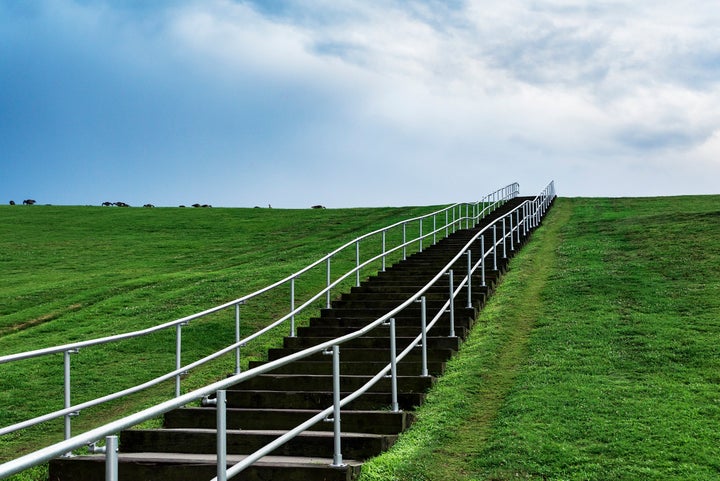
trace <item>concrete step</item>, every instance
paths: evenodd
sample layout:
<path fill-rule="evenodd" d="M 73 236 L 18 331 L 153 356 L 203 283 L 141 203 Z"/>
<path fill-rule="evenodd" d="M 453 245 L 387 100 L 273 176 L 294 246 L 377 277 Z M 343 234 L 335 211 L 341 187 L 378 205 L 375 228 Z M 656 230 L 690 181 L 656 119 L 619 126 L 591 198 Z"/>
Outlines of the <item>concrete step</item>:
<path fill-rule="evenodd" d="M 120 435 L 120 444 L 124 453 L 152 452 L 212 454 L 216 452 L 217 433 L 215 429 L 179 428 L 175 429 L 125 430 Z M 330 431 L 309 431 L 299 435 L 273 451 L 272 455 L 303 457 L 321 457 L 333 452 L 334 434 Z M 397 439 L 397 435 L 342 432 L 342 454 L 352 459 L 363 460 L 381 453 L 393 445 Z M 227 430 L 227 446 L 228 454 L 251 454 L 279 437 L 287 431 L 280 430 Z"/>
<path fill-rule="evenodd" d="M 332 375 L 332 361 L 326 357 L 326 361 L 299 361 L 274 369 L 271 373 L 278 374 Z M 348 375 L 374 375 L 384 368 L 389 364 L 389 359 L 382 361 L 356 361 L 350 362 L 344 359 L 341 367 L 342 373 Z M 409 361 L 404 359 L 397 364 L 398 375 L 404 376 L 419 375 L 422 371 L 422 363 L 417 360 Z M 437 376 L 444 374 L 446 362 L 442 361 L 428 361 L 427 368 L 430 375 Z M 251 361 L 249 367 L 252 368 L 265 364 L 261 361 Z"/>
<path fill-rule="evenodd" d="M 260 429 L 281 430 L 289 430 L 299 425 L 317 414 L 320 410 L 296 409 L 266 409 L 232 408 L 226 411 L 228 429 L 256 430 Z M 413 412 L 403 411 L 341 410 L 341 423 L 343 432 L 349 432 L 373 434 L 396 434 L 405 430 L 413 423 L 415 418 Z M 215 429 L 216 425 L 216 409 L 211 407 L 188 407 L 167 412 L 164 417 L 164 428 L 192 428 Z M 333 423 L 327 422 L 321 422 L 314 425 L 310 430 L 317 431 L 333 431 Z"/>
<path fill-rule="evenodd" d="M 376 337 L 362 336 L 346 342 L 341 345 L 340 354 L 342 360 L 343 348 L 390 348 L 390 339 L 387 337 Z M 335 339 L 334 337 L 286 337 L 283 343 L 285 348 L 308 348 Z M 427 336 L 428 351 L 435 348 L 444 349 L 451 349 L 457 351 L 459 348 L 461 340 L 459 337 L 435 336 Z M 413 343 L 416 338 L 404 337 L 396 337 L 396 348 L 403 349 Z"/>
<path fill-rule="evenodd" d="M 227 391 L 227 406 L 233 408 L 291 409 L 310 409 L 323 410 L 333 405 L 333 393 L 329 391 L 306 392 L 294 391 L 281 392 L 281 391 L 271 390 L 267 391 Z M 344 408 L 350 410 L 385 410 L 391 406 L 392 401 L 391 392 L 370 392 L 349 403 Z M 412 411 L 417 406 L 421 405 L 425 397 L 425 393 L 415 392 L 398 392 L 399 409 Z M 351 393 L 342 392 L 342 398 Z"/>
<path fill-rule="evenodd" d="M 359 310 L 352 316 L 333 317 L 328 314 L 324 317 L 320 318 L 311 318 L 309 321 L 309 326 L 316 327 L 323 327 L 328 326 L 361 328 L 366 326 L 379 318 L 371 315 L 365 315 L 362 310 Z M 396 328 L 405 327 L 415 327 L 419 329 L 420 325 L 420 315 L 415 316 L 401 316 L 395 317 Z M 474 324 L 474 317 L 463 313 L 458 309 L 456 309 L 455 316 L 455 326 L 463 326 L 469 328 Z M 434 325 L 441 332 L 450 325 L 450 318 L 449 313 L 444 313 Z M 426 318 L 428 324 L 433 317 L 428 314 Z M 379 330 L 382 326 L 377 327 Z"/>
<path fill-rule="evenodd" d="M 252 378 L 234 386 L 231 391 L 281 391 L 288 392 L 295 391 L 314 392 L 331 391 L 333 386 L 333 380 L 331 375 L 281 374 L 264 374 Z M 420 393 L 428 391 L 436 379 L 430 376 L 424 377 L 415 374 L 414 376 L 398 376 L 397 382 L 399 391 L 410 393 Z M 340 390 L 350 392 L 360 388 L 371 379 L 371 376 L 350 375 L 340 375 Z M 390 392 L 391 386 L 391 379 L 387 377 L 379 380 L 376 384 L 369 388 L 369 392 L 379 393 Z"/>
<path fill-rule="evenodd" d="M 330 309 L 321 309 L 321 318 L 345 318 L 368 319 L 377 319 L 387 314 L 391 309 L 379 308 L 332 308 Z M 419 303 L 415 303 L 395 315 L 395 319 L 420 319 L 421 309 Z M 470 317 L 474 319 L 477 314 L 474 308 L 468 308 L 455 305 L 455 316 L 460 317 Z M 435 307 L 427 307 L 426 312 L 426 317 L 428 321 L 437 313 L 439 309 L 436 305 Z"/>
<path fill-rule="evenodd" d="M 397 294 L 382 293 L 373 295 L 367 294 L 363 296 L 358 294 L 333 301 L 331 304 L 331 309 L 381 309 L 388 311 L 398 307 L 405 301 L 397 301 Z M 437 294 L 434 296 L 426 296 L 426 309 L 436 311 L 447 303 L 449 296 L 449 290 L 444 296 Z M 467 291 L 466 287 L 461 294 L 455 297 L 454 302 L 456 307 L 467 307 Z M 474 303 L 482 303 L 485 295 L 481 292 L 473 292 L 470 297 Z"/>
<path fill-rule="evenodd" d="M 418 286 L 405 284 L 407 283 L 399 282 L 395 284 L 387 283 L 377 285 L 370 283 L 352 287 L 350 293 L 342 295 L 351 297 L 371 294 L 374 295 L 395 295 L 404 296 L 406 299 L 412 295 L 416 294 L 420 289 Z M 492 277 L 486 276 L 486 285 L 484 288 L 481 281 L 473 283 L 473 290 L 480 289 L 480 292 L 485 292 L 492 291 L 496 284 L 497 276 L 497 271 L 492 271 L 496 274 Z M 427 298 L 440 296 L 446 298 L 449 291 L 448 285 L 443 287 L 431 287 L 425 294 Z"/>
<path fill-rule="evenodd" d="M 388 350 L 379 348 L 371 349 L 350 348 L 344 347 L 341 351 L 341 363 L 352 362 L 381 361 L 389 358 Z M 456 350 L 450 349 L 432 349 L 427 352 L 428 362 L 437 361 L 447 361 L 455 354 Z M 301 351 L 305 348 L 272 348 L 268 350 L 268 361 L 276 360 L 288 355 Z M 421 347 L 416 347 L 410 351 L 404 360 L 409 361 L 417 361 L 421 359 Z M 328 356 L 321 353 L 317 353 L 304 358 L 303 361 L 314 362 L 327 362 Z"/>
<path fill-rule="evenodd" d="M 180 481 L 199 481 L 212 479 L 216 474 L 216 454 L 156 453 L 158 452 L 129 453 L 119 452 L 119 481 L 165 480 Z M 332 458 L 322 457 L 307 458 L 303 457 L 267 456 L 262 458 L 233 479 L 242 480 L 272 480 L 295 481 L 323 480 L 328 481 L 350 481 L 356 479 L 359 475 L 362 462 L 343 456 L 343 467 L 331 467 Z M 50 463 L 49 480 L 76 481 L 105 481 L 105 455 L 91 455 L 55 459 Z M 246 457 L 242 455 L 229 455 L 227 466 L 230 467 Z"/>
<path fill-rule="evenodd" d="M 308 326 L 298 327 L 296 331 L 298 337 L 331 337 L 336 338 L 357 331 L 356 327 L 325 325 Z M 397 337 L 404 337 L 413 338 L 421 334 L 420 325 L 416 326 L 396 326 L 395 333 Z M 440 326 L 436 324 L 428 333 L 428 336 L 449 335 L 448 323 L 447 322 Z M 379 326 L 371 331 L 370 335 L 374 337 L 385 337 L 389 338 L 390 332 L 390 328 L 385 326 Z M 464 326 L 459 326 L 455 325 L 455 336 L 465 339 L 468 329 Z"/>

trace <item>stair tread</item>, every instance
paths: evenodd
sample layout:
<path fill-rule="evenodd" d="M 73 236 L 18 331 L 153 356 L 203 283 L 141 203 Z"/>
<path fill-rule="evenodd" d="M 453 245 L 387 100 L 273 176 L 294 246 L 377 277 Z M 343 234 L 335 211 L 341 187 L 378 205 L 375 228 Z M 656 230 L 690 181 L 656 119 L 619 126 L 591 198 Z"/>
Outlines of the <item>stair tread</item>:
<path fill-rule="evenodd" d="M 179 453 L 157 452 L 148 452 L 130 453 L 118 452 L 118 462 L 142 462 L 176 464 L 182 463 L 195 464 L 210 464 L 215 465 L 217 458 L 215 454 Z M 284 456 L 275 456 L 269 455 L 261 458 L 252 465 L 259 467 L 265 466 L 310 467 L 326 468 L 333 462 L 332 458 L 316 457 Z M 97 455 L 81 455 L 70 458 L 74 461 L 90 461 L 105 462 L 105 455 L 99 454 Z M 249 456 L 249 455 L 227 454 L 228 465 L 236 464 Z M 347 459 L 343 459 L 343 464 L 350 466 L 362 466 L 362 461 Z"/>
<path fill-rule="evenodd" d="M 135 434 L 146 432 L 161 433 L 161 432 L 183 434 L 181 433 L 194 434 L 216 434 L 216 429 L 208 428 L 191 428 L 179 427 L 177 428 L 167 428 L 135 429 L 131 431 Z M 227 435 L 242 435 L 253 436 L 257 435 L 276 436 L 281 436 L 290 430 L 274 429 L 226 429 Z M 342 431 L 341 438 L 364 438 L 393 437 L 398 436 L 393 434 L 379 434 L 358 432 L 346 431 Z M 297 438 L 332 438 L 335 434 L 331 431 L 306 431 L 297 435 Z"/>

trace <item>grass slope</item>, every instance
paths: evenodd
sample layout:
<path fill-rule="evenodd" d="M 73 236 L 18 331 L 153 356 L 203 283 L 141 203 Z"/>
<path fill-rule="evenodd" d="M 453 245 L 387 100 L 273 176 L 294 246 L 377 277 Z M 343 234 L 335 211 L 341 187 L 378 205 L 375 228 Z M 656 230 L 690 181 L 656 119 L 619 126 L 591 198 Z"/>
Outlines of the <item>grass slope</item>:
<path fill-rule="evenodd" d="M 437 210 L 433 207 L 306 210 L 256 209 L 102 208 L 98 207 L 0 206 L 0 351 L 2 355 L 140 329 L 188 315 L 257 290 L 296 271 L 357 236 L 404 219 Z M 72 401 L 76 403 L 145 381 L 174 368 L 175 335 L 173 330 L 136 340 L 86 349 L 72 356 Z M 0 365 L 0 425 L 5 426 L 30 417 L 62 408 L 62 355 Z M 228 311 L 190 323 L 183 331 L 183 360 L 187 364 L 234 341 L 234 312 Z M 174 392 L 171 383 L 120 403 L 84 412 L 72 422 L 76 431 L 164 399 Z M 290 311 L 289 288 L 250 302 L 242 308 L 241 321 L 245 334 Z M 10 434 L 0 438 L 0 462 L 37 447 L 37 438 L 44 444 L 62 437 L 61 419 L 20 434 Z M 184 391 L 219 378 L 235 367 L 231 356 L 208 368 L 195 371 L 182 382 Z M 325 283 L 325 265 L 296 281 L 296 306 Z M 243 360 L 261 357 L 289 331 L 285 327 L 266 339 L 243 348 Z M 335 274 L 354 263 L 354 248 L 332 260 Z M 362 252 L 380 248 L 380 240 L 361 244 Z M 417 225 L 408 225 L 409 232 L 417 232 Z"/>
<path fill-rule="evenodd" d="M 559 199 L 540 231 L 516 258 L 498 291 L 482 313 L 479 324 L 419 411 L 419 422 L 386 454 L 365 465 L 362 480 L 504 480 L 517 479 L 552 480 L 705 480 L 720 479 L 720 278 L 720 196 L 645 199 Z"/>

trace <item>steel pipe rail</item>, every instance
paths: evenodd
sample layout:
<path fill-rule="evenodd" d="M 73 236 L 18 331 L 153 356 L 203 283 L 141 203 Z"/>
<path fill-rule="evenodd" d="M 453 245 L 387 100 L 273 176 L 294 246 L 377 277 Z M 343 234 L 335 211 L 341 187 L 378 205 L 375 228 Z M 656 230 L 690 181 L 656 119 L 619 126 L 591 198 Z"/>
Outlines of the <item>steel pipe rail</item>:
<path fill-rule="evenodd" d="M 175 397 L 180 395 L 180 377 L 190 370 L 220 357 L 234 350 L 238 356 L 235 365 L 239 366 L 239 348 L 282 324 L 289 319 L 293 322 L 290 335 L 294 335 L 294 316 L 304 310 L 323 295 L 328 296 L 331 290 L 353 274 L 358 278 L 361 269 L 380 259 L 384 260 L 387 255 L 402 249 L 404 254 L 406 247 L 429 236 L 435 237 L 446 225 L 423 235 L 422 228 L 418 238 L 408 240 L 404 238 L 402 244 L 388 250 L 383 247 L 383 252 L 361 263 L 357 262 L 355 267 L 338 278 L 298 307 L 294 307 L 294 294 L 289 313 L 243 339 L 236 340 L 234 344 L 201 359 L 187 366 L 181 367 L 181 326 L 188 325 L 191 321 L 235 306 L 237 319 L 239 306 L 245 304 L 249 300 L 284 284 L 289 280 L 294 288 L 294 280 L 301 274 L 329 260 L 343 250 L 353 245 L 358 246 L 360 241 L 378 233 L 384 233 L 393 228 L 402 225 L 404 230 L 407 223 L 436 215 L 443 212 L 453 211 L 453 227 L 464 220 L 460 217 L 455 218 L 455 208 L 463 205 L 459 203 L 430 214 L 399 222 L 385 228 L 374 231 L 347 243 L 319 260 L 282 280 L 248 295 L 191 315 L 142 330 L 86 341 L 79 342 L 0 357 L 0 364 L 64 352 L 66 359 L 66 383 L 64 391 L 66 400 L 64 409 L 0 428 L 0 435 L 6 434 L 64 416 L 66 420 L 66 439 L 70 436 L 70 418 L 85 409 L 138 392 L 175 377 Z M 67 354 L 85 348 L 144 336 L 174 327 L 176 331 L 176 370 L 133 387 L 97 398 L 74 406 L 70 406 L 69 377 L 69 365 Z M 482 205 L 482 209 L 473 219 L 473 225 L 498 206 L 517 196 L 519 192 L 519 185 L 515 182 L 486 196 L 480 201 L 472 204 L 475 211 Z"/>

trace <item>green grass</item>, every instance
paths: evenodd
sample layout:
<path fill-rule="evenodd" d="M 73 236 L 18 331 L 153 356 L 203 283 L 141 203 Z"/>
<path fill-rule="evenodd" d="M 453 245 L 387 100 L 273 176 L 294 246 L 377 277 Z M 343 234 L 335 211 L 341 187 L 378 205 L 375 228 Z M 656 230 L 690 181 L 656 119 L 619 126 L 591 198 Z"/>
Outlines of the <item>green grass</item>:
<path fill-rule="evenodd" d="M 720 196 L 641 199 L 559 199 L 543 225 L 511 263 L 511 269 L 483 312 L 474 331 L 418 412 L 418 423 L 387 453 L 363 466 L 363 480 L 720 480 L 720 232 Z M 359 234 L 432 208 L 290 211 L 259 209 L 120 209 L 2 206 L 0 212 L 0 354 L 144 327 L 181 316 L 252 291 L 294 271 Z M 173 335 L 135 344 L 85 350 L 73 357 L 73 396 L 88 397 L 109 383 L 123 385 L 172 367 Z M 58 407 L 61 396 L 61 355 L 16 371 L 0 365 L 0 395 L 2 423 Z M 233 337 L 232 315 L 228 312 L 194 323 L 182 332 L 188 360 L 227 344 Z M 74 421 L 78 429 L 147 405 L 172 393 L 171 384 L 102 411 L 87 412 Z M 287 292 L 243 306 L 243 324 L 247 329 L 289 309 Z M 231 357 L 184 380 L 185 391 L 230 371 L 233 361 Z M 0 458 L 5 459 L 31 447 L 31 438 L 11 435 L 0 440 Z M 243 351 L 244 358 L 262 357 L 269 344 L 278 341 L 284 332 Z M 323 269 L 299 283 L 298 299 L 307 295 L 310 285 L 323 284 Z M 59 438 L 60 423 L 50 423 L 36 433 L 44 441 Z M 43 467 L 23 479 L 42 479 Z M 351 265 L 355 252 L 336 264 Z M 29 387 L 41 395 L 22 395 Z M 91 365 L 100 362 L 102 369 L 92 371 Z"/>
<path fill-rule="evenodd" d="M 176 319 L 253 292 L 291 274 L 357 236 L 398 221 L 437 210 L 433 207 L 306 210 L 258 209 L 182 209 L 178 208 L 136 209 L 54 206 L 0 206 L 0 355 L 14 353 L 135 330 Z M 84 349 L 72 356 L 72 401 L 77 403 L 134 385 L 174 369 L 175 329 L 139 339 Z M 62 354 L 0 366 L 0 425 L 4 426 L 62 408 Z M 229 310 L 195 321 L 183 329 L 183 360 L 186 364 L 234 342 L 234 310 Z M 168 398 L 175 391 L 172 381 L 120 402 L 85 411 L 73 421 L 74 433 Z M 242 305 L 241 324 L 244 335 L 290 311 L 290 288 L 286 287 Z M 42 445 L 62 438 L 62 420 L 0 438 L 0 462 Z M 183 382 L 183 393 L 218 379 L 234 369 L 234 357 L 230 356 L 192 372 Z M 324 286 L 326 273 L 325 264 L 296 280 L 296 306 Z M 243 347 L 243 363 L 263 358 L 269 346 L 278 345 L 290 329 L 285 325 L 268 337 Z M 355 264 L 355 250 L 351 249 L 331 261 L 334 276 Z M 361 243 L 361 254 L 380 249 L 380 237 Z M 388 247 L 402 237 L 400 230 L 387 237 Z M 319 312 L 315 310 L 298 317 L 298 325 Z M 361 273 L 366 276 L 379 267 L 378 262 Z M 416 232 L 417 224 L 410 224 L 408 232 Z"/>
<path fill-rule="evenodd" d="M 362 480 L 710 480 L 720 478 L 720 300 L 720 197 L 714 196 L 643 199 L 559 199 L 540 231 L 517 257 L 495 296 L 481 314 L 479 324 L 418 413 L 418 422 L 391 451 L 365 465 Z"/>

